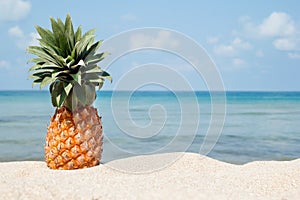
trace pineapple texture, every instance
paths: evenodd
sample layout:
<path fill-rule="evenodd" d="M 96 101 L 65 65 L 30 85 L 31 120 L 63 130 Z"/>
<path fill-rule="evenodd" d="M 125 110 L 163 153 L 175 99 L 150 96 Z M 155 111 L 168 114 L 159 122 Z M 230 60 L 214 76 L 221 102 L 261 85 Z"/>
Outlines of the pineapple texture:
<path fill-rule="evenodd" d="M 99 165 L 101 159 L 103 139 L 101 117 L 98 116 L 97 109 L 91 106 L 79 107 L 72 112 L 64 106 L 60 108 L 57 108 L 48 128 L 45 147 L 45 159 L 48 167 L 52 169 L 77 169 L 91 167 Z"/>

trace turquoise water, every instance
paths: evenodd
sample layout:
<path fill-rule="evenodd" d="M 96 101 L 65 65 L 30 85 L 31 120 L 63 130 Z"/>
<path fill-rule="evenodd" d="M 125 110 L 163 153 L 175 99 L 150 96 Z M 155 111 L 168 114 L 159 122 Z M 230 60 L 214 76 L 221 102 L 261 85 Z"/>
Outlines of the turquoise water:
<path fill-rule="evenodd" d="M 103 125 L 105 138 L 104 143 L 103 162 L 134 155 L 181 151 L 198 152 L 203 142 L 209 126 L 211 117 L 211 99 L 208 92 L 197 92 L 195 97 L 194 93 L 184 92 L 175 93 L 169 92 L 144 92 L 140 91 L 132 93 L 126 92 L 115 92 L 101 91 L 95 103 L 99 113 L 103 118 Z M 223 161 L 240 164 L 256 160 L 288 160 L 300 158 L 300 92 L 226 92 L 226 111 L 225 122 L 220 136 L 207 156 Z M 43 160 L 44 153 L 43 148 L 47 125 L 54 110 L 50 103 L 50 97 L 47 91 L 0 91 L 0 161 Z M 221 122 L 210 126 L 220 126 Z"/>

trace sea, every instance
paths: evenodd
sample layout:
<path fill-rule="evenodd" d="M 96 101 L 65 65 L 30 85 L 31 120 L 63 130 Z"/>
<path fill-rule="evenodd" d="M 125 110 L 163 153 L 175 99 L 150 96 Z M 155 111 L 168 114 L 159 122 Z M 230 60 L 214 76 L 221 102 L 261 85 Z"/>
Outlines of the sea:
<path fill-rule="evenodd" d="M 102 163 L 122 158 L 133 156 L 183 151 L 204 154 L 209 157 L 225 162 L 237 164 L 244 164 L 252 161 L 271 160 L 285 161 L 300 158 L 300 92 L 227 91 L 221 94 L 204 91 L 191 92 L 157 91 L 99 91 L 94 105 L 102 117 L 104 139 Z M 48 124 L 55 110 L 51 105 L 49 91 L 0 91 L 0 162 L 19 161 L 44 161 L 44 147 Z"/>

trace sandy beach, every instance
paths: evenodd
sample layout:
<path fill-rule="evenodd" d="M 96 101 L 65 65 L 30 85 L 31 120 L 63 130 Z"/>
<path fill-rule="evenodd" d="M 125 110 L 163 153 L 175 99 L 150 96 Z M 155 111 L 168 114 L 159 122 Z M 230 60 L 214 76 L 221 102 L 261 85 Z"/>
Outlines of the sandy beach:
<path fill-rule="evenodd" d="M 102 164 L 96 167 L 86 169 L 70 171 L 56 171 L 48 169 L 44 162 L 30 161 L 0 163 L 0 199 L 111 199 L 300 199 L 300 159 L 289 161 L 261 161 L 253 162 L 243 165 L 235 165 L 222 162 L 203 156 L 191 153 L 182 153 L 181 157 L 171 164 L 160 169 L 137 174 L 130 170 L 139 169 L 149 165 L 149 161 L 163 160 L 164 159 L 178 157 L 179 153 L 174 153 L 170 154 L 165 154 L 146 156 L 140 156 L 113 161 L 109 163 Z"/>

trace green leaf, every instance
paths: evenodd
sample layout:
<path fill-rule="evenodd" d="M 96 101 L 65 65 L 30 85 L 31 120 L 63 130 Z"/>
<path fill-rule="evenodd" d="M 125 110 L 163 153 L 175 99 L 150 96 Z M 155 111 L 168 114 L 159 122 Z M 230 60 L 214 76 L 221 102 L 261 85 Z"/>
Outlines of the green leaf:
<path fill-rule="evenodd" d="M 79 71 L 75 74 L 70 74 L 70 75 L 77 84 L 81 85 L 82 83 L 81 82 L 82 80 L 81 71 Z"/>
<path fill-rule="evenodd" d="M 65 83 L 60 81 L 56 81 L 52 83 L 49 88 L 50 89 L 52 105 L 55 107 L 59 107 L 63 105 L 65 102 L 68 96 L 71 95 L 73 86 L 69 83 Z"/>
<path fill-rule="evenodd" d="M 74 66 L 75 60 L 71 60 L 71 61 L 67 63 L 67 66 L 68 68 L 73 70 L 74 68 Z"/>
<path fill-rule="evenodd" d="M 92 29 L 90 30 L 83 35 L 81 39 L 83 40 L 87 40 L 85 39 L 88 38 L 91 36 L 95 37 L 94 32 L 95 34 L 96 29 Z"/>
<path fill-rule="evenodd" d="M 55 61 L 51 56 L 47 54 L 43 48 L 38 46 L 29 46 L 27 49 L 28 52 L 37 56 L 46 61 L 52 62 L 56 62 Z"/>
<path fill-rule="evenodd" d="M 104 71 L 100 73 L 99 72 L 99 76 L 100 76 L 109 80 L 111 81 L 109 82 L 112 82 L 112 78 L 108 72 Z"/>
<path fill-rule="evenodd" d="M 86 61 L 88 65 L 94 65 L 101 61 L 102 60 L 108 55 L 110 54 L 108 53 L 104 52 L 99 54 L 94 55 L 90 55 L 86 58 L 85 62 Z"/>
<path fill-rule="evenodd" d="M 104 40 L 100 40 L 96 42 L 91 46 L 90 47 L 88 50 L 89 54 L 93 54 L 92 55 L 96 54 L 97 51 L 100 47 L 103 41 Z"/>
<path fill-rule="evenodd" d="M 75 47 L 74 47 L 71 53 L 71 56 L 74 60 L 77 56 L 77 51 Z M 75 45 L 76 47 L 76 44 Z"/>
<path fill-rule="evenodd" d="M 43 79 L 42 78 L 38 78 L 34 80 L 32 84 L 32 88 L 33 87 L 36 85 L 41 83 Z"/>
<path fill-rule="evenodd" d="M 45 64 L 41 65 L 37 64 L 33 66 L 28 70 L 31 71 L 37 71 L 41 72 L 43 70 L 59 70 L 63 69 L 59 66 L 51 64 Z"/>
<path fill-rule="evenodd" d="M 72 61 L 75 59 L 70 55 L 65 59 L 65 62 L 68 64 Z"/>
<path fill-rule="evenodd" d="M 45 77 L 41 83 L 40 84 L 40 89 L 41 89 L 47 85 L 55 81 L 55 78 L 49 77 Z"/>
<path fill-rule="evenodd" d="M 67 95 L 65 91 L 65 86 L 66 86 L 64 82 L 59 81 L 55 81 L 50 87 L 51 97 L 52 103 L 54 107 L 59 107 L 63 104 L 66 99 Z"/>
<path fill-rule="evenodd" d="M 55 19 L 51 17 L 50 19 L 51 23 L 52 30 L 56 43 L 57 46 L 61 46 L 59 44 L 59 38 L 63 33 L 58 24 L 55 20 Z"/>
<path fill-rule="evenodd" d="M 78 42 L 76 44 L 74 48 L 76 48 L 78 53 L 78 57 L 82 59 L 84 59 L 86 58 L 82 56 L 85 55 L 85 50 L 88 48 L 89 44 L 93 42 L 95 36 L 93 35 L 88 35 L 84 38 L 83 38 Z"/>
<path fill-rule="evenodd" d="M 34 71 L 42 68 L 42 65 L 36 64 L 37 65 L 33 65 L 29 70 L 30 71 Z"/>
<path fill-rule="evenodd" d="M 31 75 L 30 76 L 31 78 L 38 77 L 43 79 L 43 78 L 47 77 L 51 77 L 52 74 L 51 71 L 41 71 L 43 72 L 38 72 L 34 73 Z"/>
<path fill-rule="evenodd" d="M 89 66 L 84 73 L 86 74 L 93 73 L 100 73 L 104 71 L 100 69 L 97 65 L 92 65 L 94 66 Z"/>
<path fill-rule="evenodd" d="M 85 69 L 84 69 L 86 66 L 83 60 L 81 60 L 75 65 L 69 66 L 71 73 L 74 74 L 78 73 L 78 71 L 83 71 L 84 73 Z"/>
<path fill-rule="evenodd" d="M 94 33 L 95 31 L 95 29 L 91 29 L 93 30 L 90 30 L 83 35 L 80 40 L 76 42 L 75 48 L 77 48 L 78 54 L 81 58 L 83 58 L 79 55 L 83 54 L 86 49 L 88 49 L 89 45 L 92 45 L 95 37 Z"/>
<path fill-rule="evenodd" d="M 86 105 L 86 100 L 87 100 L 85 87 L 83 86 L 78 85 L 80 84 L 75 84 L 74 87 L 74 93 L 76 97 L 83 105 Z"/>
<path fill-rule="evenodd" d="M 70 83 L 64 83 L 64 90 L 67 96 L 68 95 L 69 95 L 73 87 L 74 86 Z"/>
<path fill-rule="evenodd" d="M 48 44 L 55 44 L 55 39 L 51 31 L 47 29 L 45 29 L 39 26 L 37 26 L 35 27 L 40 36 L 42 40 L 39 41 L 42 41 Z"/>
<path fill-rule="evenodd" d="M 99 78 L 95 79 L 91 79 L 85 82 L 89 83 L 93 83 L 97 85 L 100 84 L 104 83 L 104 82 L 103 78 Z"/>
<path fill-rule="evenodd" d="M 95 86 L 91 85 L 85 85 L 86 95 L 86 105 L 92 105 L 96 98 L 96 95 Z"/>
<path fill-rule="evenodd" d="M 90 60 L 86 58 L 90 57 L 88 56 L 93 56 L 99 48 L 101 46 L 102 42 L 103 41 L 97 41 L 99 42 L 95 42 L 93 45 L 91 41 L 89 44 L 91 46 L 86 46 L 86 50 L 83 52 L 81 56 L 83 57 L 81 58 L 84 58 L 86 62 Z M 94 41 L 94 37 L 93 35 L 93 39 Z"/>
<path fill-rule="evenodd" d="M 51 54 L 63 55 L 64 52 L 63 51 L 59 46 L 56 46 L 55 42 L 54 44 L 52 43 L 46 43 L 48 42 L 41 39 L 38 39 L 41 47 L 45 48 L 46 50 L 47 48 L 50 53 L 51 51 Z"/>
<path fill-rule="evenodd" d="M 27 62 L 33 62 L 34 64 L 29 70 L 32 74 L 29 76 L 34 79 L 33 86 L 36 84 L 40 84 L 40 88 L 42 88 L 49 84 L 53 105 L 58 106 L 67 105 L 70 110 L 81 104 L 91 104 L 96 98 L 95 87 L 102 87 L 105 78 L 112 81 L 111 76 L 96 65 L 109 53 L 97 53 L 98 50 L 102 43 L 102 41 L 98 41 L 94 42 L 95 38 L 95 29 L 92 29 L 83 34 L 80 25 L 77 29 L 75 33 L 70 14 L 69 13 L 66 17 L 64 22 L 58 18 L 56 20 L 51 17 L 50 19 L 52 31 L 36 25 L 36 29 L 40 37 L 39 42 L 40 46 L 29 46 L 27 49 L 28 52 L 37 56 L 36 58 L 32 58 Z M 78 85 L 75 91 L 74 85 Z M 77 93 L 80 93 L 78 98 L 76 97 Z"/>
<path fill-rule="evenodd" d="M 67 64 L 64 61 L 63 57 L 60 56 L 56 54 L 53 54 L 53 52 L 49 52 L 49 50 L 45 48 L 43 48 L 39 46 L 29 46 L 27 49 L 28 52 L 35 55 L 39 57 L 46 62 L 52 63 L 56 65 L 59 65 L 63 67 Z"/>
<path fill-rule="evenodd" d="M 58 107 L 57 100 L 56 102 L 56 97 L 54 97 L 54 90 L 53 92 L 54 85 L 58 82 L 54 82 L 50 84 L 49 89 L 51 96 L 51 100 L 52 104 L 54 107 Z"/>
<path fill-rule="evenodd" d="M 70 14 L 68 14 L 65 21 L 65 30 L 68 37 L 68 41 L 71 48 L 73 47 L 75 43 L 74 36 L 75 36 L 74 33 L 73 25 L 72 23 Z"/>
<path fill-rule="evenodd" d="M 70 46 L 67 39 L 68 35 L 67 37 L 65 34 L 63 34 L 59 36 L 59 45 L 61 50 L 62 48 L 63 52 L 62 57 L 66 57 L 71 54 L 72 50 L 72 46 L 71 48 Z"/>
<path fill-rule="evenodd" d="M 60 18 L 57 18 L 57 23 L 61 31 L 63 31 L 65 28 L 65 26 L 63 22 Z"/>
<path fill-rule="evenodd" d="M 61 56 L 56 54 L 52 54 L 52 58 L 53 57 L 55 61 L 53 62 L 51 62 L 63 68 L 67 68 L 67 64 L 65 59 Z"/>
<path fill-rule="evenodd" d="M 54 37 L 55 37 L 56 45 L 57 46 L 62 50 L 62 57 L 67 57 L 68 52 L 70 51 L 69 47 L 68 42 L 66 39 L 65 33 L 64 30 L 65 30 L 65 26 L 61 20 L 61 19 L 58 18 L 56 22 L 55 19 L 51 18 L 50 17 L 52 29 Z"/>
<path fill-rule="evenodd" d="M 85 67 L 86 66 L 85 62 L 81 59 L 78 63 L 77 66 L 81 66 Z"/>
<path fill-rule="evenodd" d="M 81 40 L 82 34 L 82 30 L 80 25 L 77 29 L 76 33 L 75 34 L 75 43 L 76 43 Z"/>
<path fill-rule="evenodd" d="M 53 72 L 51 76 L 54 77 L 58 78 L 62 76 L 66 76 L 64 75 L 69 74 L 69 70 L 62 70 L 64 71 L 60 70 L 57 70 Z"/>
<path fill-rule="evenodd" d="M 100 76 L 95 73 L 85 73 L 82 78 L 83 78 L 83 80 L 87 82 L 89 81 L 96 80 L 100 80 L 98 79 L 102 77 L 98 77 Z"/>
<path fill-rule="evenodd" d="M 45 60 L 39 57 L 34 57 L 36 58 L 32 58 L 28 60 L 28 63 L 33 62 L 31 63 L 35 63 L 41 65 L 42 65 L 46 63 Z M 27 50 L 28 52 L 28 49 Z"/>
<path fill-rule="evenodd" d="M 74 88 L 73 92 L 74 91 L 75 98 L 77 98 L 82 105 L 90 105 L 94 102 L 96 97 L 96 93 L 94 84 L 90 84 L 79 86 L 81 85 L 75 84 Z"/>
<path fill-rule="evenodd" d="M 73 80 L 73 78 L 69 72 L 62 71 L 64 72 L 58 72 L 55 74 L 58 80 L 62 80 L 60 81 L 71 83 Z"/>
<path fill-rule="evenodd" d="M 98 90 L 100 90 L 103 86 L 104 82 L 102 82 L 98 84 Z"/>
<path fill-rule="evenodd" d="M 56 96 L 56 98 L 57 106 L 60 107 L 62 106 L 67 96 L 64 92 L 61 93 Z"/>

